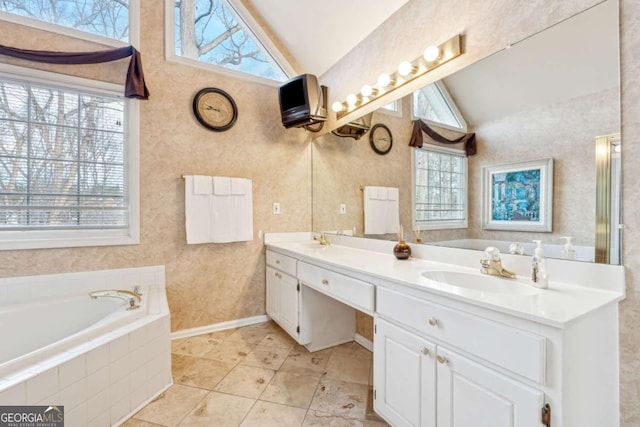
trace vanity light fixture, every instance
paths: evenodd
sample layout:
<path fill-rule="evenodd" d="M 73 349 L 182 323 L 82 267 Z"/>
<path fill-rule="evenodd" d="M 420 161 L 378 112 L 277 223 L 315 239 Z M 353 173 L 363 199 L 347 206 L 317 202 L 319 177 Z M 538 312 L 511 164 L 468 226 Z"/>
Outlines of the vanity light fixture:
<path fill-rule="evenodd" d="M 337 102 L 333 102 L 332 106 L 332 110 L 337 113 L 338 113 L 344 110 L 344 106 L 342 102 L 335 101 Z"/>
<path fill-rule="evenodd" d="M 461 43 L 461 36 L 457 35 L 439 45 L 428 46 L 420 57 L 411 62 L 407 61 L 403 61 L 395 72 L 390 74 L 383 73 L 379 76 L 375 85 L 369 85 L 365 84 L 361 88 L 359 95 L 351 94 L 347 96 L 346 103 L 334 102 L 333 109 L 339 119 L 345 115 L 362 107 L 375 99 L 392 91 L 417 78 L 422 76 L 433 69 L 461 55 L 462 54 Z"/>

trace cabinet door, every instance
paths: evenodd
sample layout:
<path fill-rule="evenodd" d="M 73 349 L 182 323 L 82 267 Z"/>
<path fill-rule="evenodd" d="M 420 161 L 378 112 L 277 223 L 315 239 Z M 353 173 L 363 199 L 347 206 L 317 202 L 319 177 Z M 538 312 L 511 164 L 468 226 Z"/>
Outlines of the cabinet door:
<path fill-rule="evenodd" d="M 299 315 L 299 301 L 298 280 L 295 278 L 281 273 L 279 284 L 279 325 L 291 335 L 297 339 L 298 337 Z"/>
<path fill-rule="evenodd" d="M 266 312 L 273 320 L 279 321 L 280 317 L 280 278 L 283 274 L 276 270 L 268 266 L 267 265 L 266 272 Z"/>
<path fill-rule="evenodd" d="M 438 427 L 541 427 L 541 409 L 544 403 L 544 395 L 541 391 L 504 376 L 484 366 L 441 347 L 437 349 L 437 409 Z"/>
<path fill-rule="evenodd" d="M 384 320 L 377 317 L 375 321 L 374 348 L 374 376 L 375 392 L 374 409 L 395 427 L 408 426 L 435 427 L 436 415 L 435 395 L 436 391 L 436 380 L 435 345 Z"/>

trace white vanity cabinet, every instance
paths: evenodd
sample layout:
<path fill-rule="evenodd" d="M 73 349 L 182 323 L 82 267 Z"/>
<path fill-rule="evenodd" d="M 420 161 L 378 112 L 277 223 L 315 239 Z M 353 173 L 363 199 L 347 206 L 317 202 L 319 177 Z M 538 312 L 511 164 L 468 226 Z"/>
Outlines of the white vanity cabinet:
<path fill-rule="evenodd" d="M 272 251 L 266 251 L 266 258 L 267 265 L 266 270 L 266 310 L 268 315 L 301 344 L 306 344 L 308 340 L 303 330 L 301 335 L 300 320 L 300 286 L 296 276 L 297 268 L 297 259 Z"/>
<path fill-rule="evenodd" d="M 397 427 L 419 426 L 424 427 L 539 427 L 540 423 L 540 411 L 544 403 L 544 392 L 513 380 L 429 340 L 412 333 L 377 316 L 374 344 L 374 377 L 375 391 L 374 410 Z"/>

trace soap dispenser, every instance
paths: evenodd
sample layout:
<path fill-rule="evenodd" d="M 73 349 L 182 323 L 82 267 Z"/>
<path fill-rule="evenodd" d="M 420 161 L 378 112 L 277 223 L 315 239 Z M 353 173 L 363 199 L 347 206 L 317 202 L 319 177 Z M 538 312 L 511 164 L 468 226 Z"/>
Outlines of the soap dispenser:
<path fill-rule="evenodd" d="M 561 239 L 565 239 L 565 241 L 564 248 L 562 252 L 562 257 L 566 259 L 575 259 L 576 253 L 573 247 L 572 242 L 572 237 L 570 236 L 561 237 Z"/>
<path fill-rule="evenodd" d="M 544 253 L 544 250 L 541 245 L 542 241 L 540 240 L 533 240 L 537 245 L 534 252 L 534 256 L 532 258 L 532 263 L 531 278 L 534 286 L 540 288 L 548 288 L 548 276 L 546 260 Z"/>

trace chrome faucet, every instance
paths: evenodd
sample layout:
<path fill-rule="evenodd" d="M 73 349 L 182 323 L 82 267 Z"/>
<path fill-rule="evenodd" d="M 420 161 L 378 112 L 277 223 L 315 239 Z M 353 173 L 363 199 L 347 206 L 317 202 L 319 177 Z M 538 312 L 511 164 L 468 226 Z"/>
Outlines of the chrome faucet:
<path fill-rule="evenodd" d="M 480 270 L 482 274 L 492 275 L 497 276 L 511 278 L 515 278 L 516 274 L 506 269 L 502 266 L 500 257 L 499 256 L 500 253 L 498 249 L 494 247 L 487 247 L 485 250 L 486 259 L 481 259 L 480 262 L 482 266 L 481 270 Z"/>
<path fill-rule="evenodd" d="M 126 301 L 129 303 L 129 307 L 127 307 L 127 310 L 131 310 L 138 309 L 141 303 L 141 295 L 139 292 L 139 288 L 134 288 L 134 291 L 124 290 L 102 290 L 90 292 L 89 296 L 93 299 L 97 299 L 99 297 L 108 297 L 121 299 Z"/>
<path fill-rule="evenodd" d="M 320 235 L 318 235 L 314 236 L 314 240 L 318 241 L 320 245 L 330 245 L 331 242 L 329 240 L 325 235 L 323 231 Z"/>

